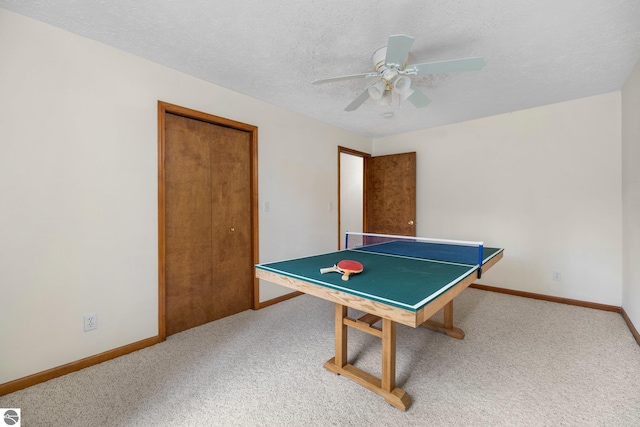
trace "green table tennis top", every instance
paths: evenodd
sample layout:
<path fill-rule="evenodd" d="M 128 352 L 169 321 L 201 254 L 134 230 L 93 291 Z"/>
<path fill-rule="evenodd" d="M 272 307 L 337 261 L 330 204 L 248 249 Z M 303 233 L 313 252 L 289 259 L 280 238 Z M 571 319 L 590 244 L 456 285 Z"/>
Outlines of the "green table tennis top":
<path fill-rule="evenodd" d="M 438 261 L 349 249 L 340 251 L 289 260 L 255 265 L 257 268 L 348 293 L 412 311 L 418 310 L 463 279 L 472 274 L 478 269 L 478 265 Z M 345 259 L 354 260 L 363 264 L 363 272 L 351 276 L 348 281 L 342 280 L 342 275 L 336 272 L 321 274 L 319 269 L 332 266 Z M 502 249 L 485 247 L 482 254 L 483 264 L 501 252 Z"/>

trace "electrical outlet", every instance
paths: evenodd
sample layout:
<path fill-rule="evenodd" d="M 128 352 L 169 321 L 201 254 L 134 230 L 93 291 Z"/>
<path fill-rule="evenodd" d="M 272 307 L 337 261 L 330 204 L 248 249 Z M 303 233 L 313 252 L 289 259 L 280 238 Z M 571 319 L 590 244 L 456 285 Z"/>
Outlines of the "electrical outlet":
<path fill-rule="evenodd" d="M 552 277 L 553 281 L 561 281 L 561 273 L 556 271 L 555 270 L 552 274 Z"/>
<path fill-rule="evenodd" d="M 86 332 L 92 330 L 97 329 L 97 314 L 90 314 L 84 316 L 84 331 Z"/>

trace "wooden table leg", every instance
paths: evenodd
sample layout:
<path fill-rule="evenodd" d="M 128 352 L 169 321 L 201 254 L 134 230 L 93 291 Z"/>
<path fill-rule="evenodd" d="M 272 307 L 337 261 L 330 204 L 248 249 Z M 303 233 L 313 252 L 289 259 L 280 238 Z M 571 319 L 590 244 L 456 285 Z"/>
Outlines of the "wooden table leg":
<path fill-rule="evenodd" d="M 388 403 L 402 410 L 407 410 L 411 403 L 411 399 L 406 392 L 395 385 L 396 347 L 396 323 L 388 319 L 382 319 L 382 335 L 379 330 L 372 327 L 368 330 L 363 326 L 358 326 L 358 329 L 382 338 L 382 380 L 348 363 L 347 358 L 347 323 L 352 324 L 358 323 L 347 317 L 347 307 L 336 303 L 335 320 L 335 356 L 324 364 L 325 369 L 348 378 L 385 398 Z"/>
<path fill-rule="evenodd" d="M 450 301 L 450 302 L 445 305 L 444 310 L 443 316 L 444 326 L 449 329 L 453 329 L 453 300 Z"/>
<path fill-rule="evenodd" d="M 390 393 L 395 387 L 395 380 L 396 374 L 395 370 L 396 346 L 396 323 L 388 319 L 382 319 L 382 389 Z"/>
<path fill-rule="evenodd" d="M 422 325 L 428 328 L 447 334 L 447 335 L 457 339 L 463 339 L 465 335 L 464 331 L 459 328 L 453 326 L 453 299 L 444 306 L 443 321 L 445 323 L 441 323 L 430 320 L 425 321 Z"/>
<path fill-rule="evenodd" d="M 348 329 L 346 324 L 344 324 L 344 318 L 347 317 L 348 307 L 336 303 L 335 312 L 335 364 L 342 368 L 347 364 L 348 336 Z"/>

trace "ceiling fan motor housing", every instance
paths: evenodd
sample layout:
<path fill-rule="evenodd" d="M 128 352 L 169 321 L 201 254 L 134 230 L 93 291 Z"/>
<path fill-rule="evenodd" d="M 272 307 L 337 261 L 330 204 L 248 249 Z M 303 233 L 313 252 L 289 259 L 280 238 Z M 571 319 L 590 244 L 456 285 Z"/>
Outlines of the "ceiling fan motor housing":
<path fill-rule="evenodd" d="M 380 73 L 383 68 L 387 68 L 385 63 L 387 47 L 385 46 L 378 49 L 373 53 L 372 58 L 374 69 L 376 72 Z"/>
<path fill-rule="evenodd" d="M 401 70 L 395 66 L 390 67 L 386 64 L 386 60 L 387 46 L 378 49 L 373 53 L 372 58 L 374 69 L 379 76 L 383 79 L 387 86 L 386 90 L 391 90 L 394 86 L 394 81 L 398 75 Z"/>

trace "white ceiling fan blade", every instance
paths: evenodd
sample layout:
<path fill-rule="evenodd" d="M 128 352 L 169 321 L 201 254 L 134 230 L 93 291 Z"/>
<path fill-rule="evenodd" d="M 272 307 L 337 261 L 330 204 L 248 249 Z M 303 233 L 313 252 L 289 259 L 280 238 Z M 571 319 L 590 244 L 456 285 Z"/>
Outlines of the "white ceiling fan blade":
<path fill-rule="evenodd" d="M 393 35 L 388 38 L 385 62 L 388 67 L 393 66 L 397 68 L 401 68 L 407 59 L 411 47 L 414 41 L 414 38 L 406 35 Z"/>
<path fill-rule="evenodd" d="M 375 77 L 379 76 L 375 73 L 363 73 L 359 74 L 349 75 L 335 77 L 326 79 L 316 80 L 311 83 L 313 84 L 319 84 L 338 81 L 355 79 L 364 78 Z"/>
<path fill-rule="evenodd" d="M 423 75 L 444 73 L 470 71 L 477 71 L 483 68 L 485 62 L 482 57 L 474 57 L 470 58 L 465 58 L 435 62 L 410 65 L 406 67 L 404 71 L 410 74 Z"/>
<path fill-rule="evenodd" d="M 345 108 L 345 111 L 353 111 L 360 107 L 364 102 L 368 100 L 370 96 L 369 93 L 368 88 L 363 92 L 353 101 Z"/>
<path fill-rule="evenodd" d="M 414 91 L 406 99 L 410 101 L 416 108 L 421 108 L 427 106 L 431 102 L 429 98 L 422 92 L 412 83 L 411 88 Z"/>

